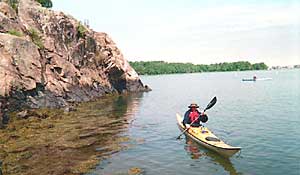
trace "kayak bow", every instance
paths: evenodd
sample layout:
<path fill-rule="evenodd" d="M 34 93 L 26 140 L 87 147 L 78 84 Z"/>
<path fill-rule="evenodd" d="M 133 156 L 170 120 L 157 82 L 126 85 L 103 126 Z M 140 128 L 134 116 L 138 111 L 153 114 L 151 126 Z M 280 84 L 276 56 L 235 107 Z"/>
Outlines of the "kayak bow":
<path fill-rule="evenodd" d="M 185 132 L 186 135 L 191 138 L 199 144 L 222 155 L 226 157 L 229 157 L 241 150 L 241 147 L 234 147 L 229 145 L 225 143 L 213 134 L 208 128 L 204 127 L 190 127 L 187 132 Z M 177 120 L 177 124 L 179 128 L 181 131 L 185 130 L 185 129 L 182 123 L 182 117 L 178 114 L 176 114 Z"/>

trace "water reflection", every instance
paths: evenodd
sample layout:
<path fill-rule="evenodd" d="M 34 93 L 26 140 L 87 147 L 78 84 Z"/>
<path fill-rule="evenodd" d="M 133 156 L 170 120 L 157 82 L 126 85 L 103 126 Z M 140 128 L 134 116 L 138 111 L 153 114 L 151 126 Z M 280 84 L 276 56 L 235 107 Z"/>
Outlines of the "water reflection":
<path fill-rule="evenodd" d="M 132 117 L 137 111 L 139 109 L 140 101 L 143 97 L 143 93 L 134 93 L 136 94 L 126 95 L 120 96 L 114 100 L 113 105 L 113 111 L 114 111 L 116 116 L 125 117 L 129 122 L 132 118 Z"/>
<path fill-rule="evenodd" d="M 61 110 L 47 109 L 41 109 L 29 112 L 28 119 L 15 119 L 8 125 L 8 129 L 0 133 L 0 140 L 5 140 L 0 142 L 0 159 L 3 163 L 3 173 L 16 175 L 21 174 L 45 174 L 81 174 L 97 164 L 99 160 L 124 149 L 128 147 L 125 143 L 131 139 L 122 133 L 127 131 L 134 114 L 138 109 L 139 104 L 143 94 L 138 94 L 126 95 L 114 97 L 108 97 L 102 98 L 93 102 L 82 103 L 75 108 L 75 111 L 65 113 Z M 41 119 L 40 116 L 46 116 Z"/>
<path fill-rule="evenodd" d="M 204 157 L 208 157 L 214 162 L 222 166 L 226 172 L 227 172 L 231 175 L 241 175 L 241 173 L 237 172 L 237 171 L 231 162 L 229 158 L 226 158 L 219 155 L 211 151 L 210 151 L 194 142 L 191 138 L 187 137 L 186 138 L 186 142 L 185 149 L 190 155 L 192 160 L 193 159 L 198 159 L 203 156 Z"/>
<path fill-rule="evenodd" d="M 137 111 L 139 107 L 140 100 L 144 93 L 137 93 L 135 94 L 125 95 L 119 96 L 115 98 L 102 99 L 99 101 L 91 102 L 81 105 L 75 115 L 81 115 L 85 117 L 89 116 L 87 120 L 93 121 L 94 125 L 98 128 L 101 138 L 98 138 L 98 142 L 92 146 L 97 150 L 98 158 L 106 157 L 123 149 L 126 149 L 128 145 L 121 143 L 129 142 L 129 138 L 123 133 L 127 133 L 129 126 L 134 118 L 133 116 Z M 90 131 L 88 128 L 87 135 L 89 135 Z M 85 135 L 84 132 L 80 135 Z"/>

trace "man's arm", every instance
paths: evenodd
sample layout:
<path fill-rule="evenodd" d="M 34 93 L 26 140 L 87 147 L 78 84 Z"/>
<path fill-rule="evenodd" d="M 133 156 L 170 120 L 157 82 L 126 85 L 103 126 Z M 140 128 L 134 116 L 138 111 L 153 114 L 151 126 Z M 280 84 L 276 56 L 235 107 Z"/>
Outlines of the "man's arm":
<path fill-rule="evenodd" d="M 190 111 L 186 111 L 184 116 L 183 123 L 184 127 L 186 127 L 186 124 L 190 123 L 189 122 L 189 115 Z"/>

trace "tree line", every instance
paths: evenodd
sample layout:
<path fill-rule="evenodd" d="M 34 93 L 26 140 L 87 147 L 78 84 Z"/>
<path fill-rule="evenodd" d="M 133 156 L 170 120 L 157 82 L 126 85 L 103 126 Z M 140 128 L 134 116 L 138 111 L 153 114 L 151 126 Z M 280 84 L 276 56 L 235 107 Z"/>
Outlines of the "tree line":
<path fill-rule="evenodd" d="M 259 63 L 251 64 L 250 62 L 246 61 L 241 61 L 228 63 L 226 62 L 222 63 L 210 64 L 211 65 L 197 64 L 197 65 L 190 63 L 170 63 L 162 61 L 135 61 L 133 62 L 129 62 L 130 64 L 135 70 L 138 74 L 143 75 L 151 75 L 164 74 L 185 73 L 206 72 L 211 72 L 232 71 L 236 71 L 257 70 L 264 70 L 268 69 L 268 66 L 264 63 Z"/>

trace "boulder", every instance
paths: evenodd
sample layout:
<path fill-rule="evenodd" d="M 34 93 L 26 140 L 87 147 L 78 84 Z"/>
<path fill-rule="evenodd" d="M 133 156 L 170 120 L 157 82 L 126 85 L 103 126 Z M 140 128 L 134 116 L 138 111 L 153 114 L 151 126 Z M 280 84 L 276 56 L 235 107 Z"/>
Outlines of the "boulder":
<path fill-rule="evenodd" d="M 14 90 L 30 91 L 36 88 L 36 84 L 42 83 L 41 69 L 40 56 L 37 46 L 31 42 L 25 39 L 8 34 L 0 33 L 0 68 L 1 66 L 0 73 L 0 95 L 4 96 L 10 94 Z"/>

